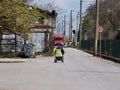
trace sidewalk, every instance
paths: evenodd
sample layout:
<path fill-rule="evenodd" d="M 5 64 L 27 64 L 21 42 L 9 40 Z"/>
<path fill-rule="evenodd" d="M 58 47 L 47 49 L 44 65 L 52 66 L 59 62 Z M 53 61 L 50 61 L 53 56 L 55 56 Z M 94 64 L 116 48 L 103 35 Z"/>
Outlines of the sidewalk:
<path fill-rule="evenodd" d="M 28 61 L 29 60 L 31 59 L 29 58 L 0 58 L 0 63 L 23 63 Z"/>

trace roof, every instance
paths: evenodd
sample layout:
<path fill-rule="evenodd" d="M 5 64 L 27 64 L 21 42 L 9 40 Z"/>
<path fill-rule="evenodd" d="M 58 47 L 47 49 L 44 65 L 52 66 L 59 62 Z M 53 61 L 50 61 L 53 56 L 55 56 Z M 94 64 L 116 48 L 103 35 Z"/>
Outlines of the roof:
<path fill-rule="evenodd" d="M 37 33 L 42 32 L 47 32 L 45 31 L 50 32 L 51 32 L 52 28 L 51 26 L 47 25 L 43 25 L 37 24 L 39 25 L 35 25 L 29 29 L 31 30 L 29 31 L 35 32 L 39 32 Z"/>

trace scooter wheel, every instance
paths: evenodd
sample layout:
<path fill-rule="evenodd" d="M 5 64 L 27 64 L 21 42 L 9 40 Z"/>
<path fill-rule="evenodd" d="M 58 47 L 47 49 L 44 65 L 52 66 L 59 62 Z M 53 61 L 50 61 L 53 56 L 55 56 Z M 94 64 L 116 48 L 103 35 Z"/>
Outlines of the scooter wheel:
<path fill-rule="evenodd" d="M 54 60 L 54 63 L 57 63 L 57 60 Z"/>

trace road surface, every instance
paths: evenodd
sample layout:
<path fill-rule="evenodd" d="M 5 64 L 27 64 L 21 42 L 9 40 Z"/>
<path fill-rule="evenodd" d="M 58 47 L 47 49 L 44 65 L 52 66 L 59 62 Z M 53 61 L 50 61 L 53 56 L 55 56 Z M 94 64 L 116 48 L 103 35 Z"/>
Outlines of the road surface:
<path fill-rule="evenodd" d="M 34 59 L 31 59 L 29 60 L 25 63 L 0 63 L 0 90 L 120 90 L 120 65 L 116 63 L 102 59 L 101 59 L 94 57 L 91 55 L 76 49 L 66 48 L 65 51 L 65 61 L 64 63 L 58 62 L 59 63 L 54 63 L 54 57 L 46 57 L 40 56 Z"/>

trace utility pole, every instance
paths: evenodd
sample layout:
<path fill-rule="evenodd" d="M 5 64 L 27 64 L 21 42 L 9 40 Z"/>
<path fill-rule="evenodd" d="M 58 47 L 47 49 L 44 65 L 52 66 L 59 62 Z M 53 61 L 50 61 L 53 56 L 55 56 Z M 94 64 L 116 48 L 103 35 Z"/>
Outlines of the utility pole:
<path fill-rule="evenodd" d="M 71 9 L 69 20 L 69 40 L 72 41 L 72 11 Z"/>
<path fill-rule="evenodd" d="M 62 23 L 60 21 L 60 30 L 59 28 L 60 32 L 59 34 L 62 34 Z"/>
<path fill-rule="evenodd" d="M 64 38 L 66 34 L 66 15 L 64 15 Z"/>
<path fill-rule="evenodd" d="M 72 41 L 72 13 L 73 11 L 71 9 L 70 18 L 70 24 L 69 31 L 70 37 L 70 41 Z"/>
<path fill-rule="evenodd" d="M 73 11 L 71 9 L 71 42 L 72 40 L 72 26 L 73 28 L 72 23 L 72 13 Z"/>
<path fill-rule="evenodd" d="M 99 19 L 99 0 L 96 0 L 96 21 L 95 32 L 95 36 L 94 49 L 94 56 L 97 56 L 97 52 L 98 42 L 98 31 Z"/>
<path fill-rule="evenodd" d="M 57 35 L 59 33 L 59 29 L 58 24 L 56 28 L 58 29 L 56 29 L 57 31 Z"/>
<path fill-rule="evenodd" d="M 60 22 L 58 25 L 58 34 L 60 34 L 61 24 Z"/>
<path fill-rule="evenodd" d="M 57 34 L 60 34 L 60 23 L 58 23 L 57 28 Z"/>
<path fill-rule="evenodd" d="M 80 24 L 79 29 L 79 43 L 81 47 L 82 34 L 82 0 L 80 0 L 80 22 L 79 26 Z"/>
<path fill-rule="evenodd" d="M 62 35 L 64 35 L 64 20 L 62 20 Z"/>
<path fill-rule="evenodd" d="M 71 14 L 70 12 L 69 19 L 69 42 L 71 38 Z"/>
<path fill-rule="evenodd" d="M 78 11 L 76 18 L 76 26 L 75 39 L 75 45 L 77 45 L 78 35 L 78 23 L 79 13 Z"/>

